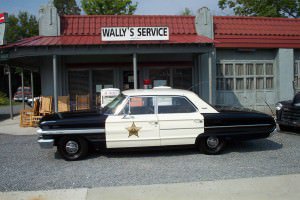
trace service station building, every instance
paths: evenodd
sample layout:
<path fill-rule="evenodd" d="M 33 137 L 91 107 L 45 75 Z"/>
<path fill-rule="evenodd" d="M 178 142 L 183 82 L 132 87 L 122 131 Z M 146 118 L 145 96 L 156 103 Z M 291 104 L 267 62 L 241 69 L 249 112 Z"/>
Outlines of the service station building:
<path fill-rule="evenodd" d="M 207 8 L 200 8 L 196 16 L 132 15 L 84 15 L 58 16 L 56 8 L 50 4 L 41 8 L 39 22 L 39 36 L 24 39 L 15 43 L 0 47 L 0 63 L 12 66 L 21 66 L 27 69 L 39 71 L 41 79 L 41 95 L 54 97 L 54 104 L 57 105 L 57 97 L 61 95 L 70 95 L 71 103 L 77 95 L 90 94 L 90 104 L 96 106 L 96 98 L 103 88 L 118 88 L 122 90 L 137 88 L 152 87 L 164 85 L 194 91 L 203 99 L 212 104 L 231 106 L 241 106 L 269 113 L 277 101 L 291 99 L 296 91 L 300 91 L 300 19 L 249 17 L 212 16 Z"/>

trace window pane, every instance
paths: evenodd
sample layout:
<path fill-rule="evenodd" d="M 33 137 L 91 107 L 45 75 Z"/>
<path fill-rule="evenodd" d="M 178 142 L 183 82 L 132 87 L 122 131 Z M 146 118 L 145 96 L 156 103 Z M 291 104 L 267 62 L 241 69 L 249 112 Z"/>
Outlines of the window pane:
<path fill-rule="evenodd" d="M 192 104 L 186 99 L 183 97 L 174 97 L 167 96 L 163 97 L 157 97 L 158 111 L 159 114 L 174 113 L 189 113 L 196 112 L 196 110 Z"/>
<path fill-rule="evenodd" d="M 263 70 L 264 65 L 262 64 L 256 64 L 256 75 L 264 75 L 264 68 Z"/>
<path fill-rule="evenodd" d="M 246 75 L 254 75 L 254 68 L 253 64 L 246 64 Z"/>
<path fill-rule="evenodd" d="M 165 80 L 167 82 L 166 85 L 170 85 L 170 69 L 162 68 L 158 68 L 156 69 L 150 69 L 149 72 L 149 79 L 153 81 L 152 87 L 153 85 L 153 87 L 160 86 L 162 85 L 157 85 L 155 84 L 160 82 L 156 80 Z"/>
<path fill-rule="evenodd" d="M 294 74 L 297 75 L 298 73 L 298 63 L 295 63 L 294 66 Z"/>
<path fill-rule="evenodd" d="M 125 108 L 125 113 L 132 114 L 132 115 L 147 114 L 154 114 L 154 110 L 153 97 L 131 97 L 129 101 L 129 104 L 130 106 L 127 105 Z M 129 106 L 130 108 L 130 113 L 128 110 L 127 112 Z"/>
<path fill-rule="evenodd" d="M 192 68 L 177 68 L 179 69 L 175 69 L 173 75 L 173 88 L 182 89 L 190 89 L 192 86 Z"/>
<path fill-rule="evenodd" d="M 295 76 L 294 83 L 296 89 L 300 89 L 300 76 L 298 77 L 299 76 Z"/>
<path fill-rule="evenodd" d="M 273 71 L 273 64 L 271 63 L 267 63 L 266 66 L 266 75 L 273 75 L 274 74 Z"/>
<path fill-rule="evenodd" d="M 266 79 L 266 89 L 273 89 L 273 78 L 271 77 L 267 78 Z"/>
<path fill-rule="evenodd" d="M 85 70 L 87 71 L 70 71 L 68 72 L 69 86 L 70 102 L 71 106 L 71 110 L 75 109 L 76 103 L 76 95 L 85 95 L 89 94 L 89 71 Z"/>
<path fill-rule="evenodd" d="M 236 90 L 243 90 L 244 88 L 244 79 L 242 78 L 237 78 L 236 81 Z"/>
<path fill-rule="evenodd" d="M 228 76 L 232 76 L 234 73 L 233 68 L 233 64 L 225 64 L 225 75 Z"/>
<path fill-rule="evenodd" d="M 217 76 L 223 76 L 223 64 L 217 64 Z"/>
<path fill-rule="evenodd" d="M 228 78 L 226 79 L 225 80 L 225 90 L 233 90 L 234 88 L 234 83 L 233 78 Z"/>
<path fill-rule="evenodd" d="M 246 89 L 250 89 L 250 90 L 254 89 L 254 78 L 247 78 L 246 81 Z"/>
<path fill-rule="evenodd" d="M 235 70 L 236 76 L 240 76 L 244 75 L 244 69 L 243 64 L 236 64 L 235 66 Z"/>
<path fill-rule="evenodd" d="M 217 90 L 223 90 L 224 88 L 224 79 L 220 78 L 217 78 Z"/>
<path fill-rule="evenodd" d="M 257 78 L 256 81 L 256 89 L 263 89 L 264 87 L 264 78 Z"/>

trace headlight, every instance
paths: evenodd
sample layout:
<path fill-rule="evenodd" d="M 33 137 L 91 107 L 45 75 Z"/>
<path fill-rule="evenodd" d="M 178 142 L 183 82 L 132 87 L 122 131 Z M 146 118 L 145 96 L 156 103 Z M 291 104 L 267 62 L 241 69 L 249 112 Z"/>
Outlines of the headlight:
<path fill-rule="evenodd" d="M 282 109 L 283 105 L 281 103 L 277 103 L 276 106 L 276 110 L 278 110 L 278 111 Z"/>

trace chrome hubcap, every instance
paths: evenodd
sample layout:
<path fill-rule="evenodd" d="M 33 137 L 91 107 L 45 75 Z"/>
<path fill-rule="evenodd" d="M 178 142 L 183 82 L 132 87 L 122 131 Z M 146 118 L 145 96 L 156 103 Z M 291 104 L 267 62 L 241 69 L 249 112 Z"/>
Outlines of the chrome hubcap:
<path fill-rule="evenodd" d="M 219 144 L 219 139 L 216 137 L 208 137 L 206 142 L 207 142 L 208 147 L 212 148 L 216 148 Z"/>
<path fill-rule="evenodd" d="M 79 148 L 79 146 L 77 142 L 73 141 L 68 141 L 66 144 L 66 152 L 70 154 L 74 154 L 78 152 Z"/>

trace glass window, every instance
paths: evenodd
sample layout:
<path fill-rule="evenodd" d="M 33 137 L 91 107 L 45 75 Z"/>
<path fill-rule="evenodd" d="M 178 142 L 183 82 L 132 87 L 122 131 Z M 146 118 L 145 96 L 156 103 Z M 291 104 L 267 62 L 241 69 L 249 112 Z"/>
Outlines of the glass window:
<path fill-rule="evenodd" d="M 223 64 L 217 64 L 217 76 L 223 76 Z"/>
<path fill-rule="evenodd" d="M 256 64 L 256 75 L 264 75 L 264 65 L 262 64 Z"/>
<path fill-rule="evenodd" d="M 135 97 L 130 97 L 129 101 L 127 102 L 123 111 L 123 113 L 128 114 L 135 115 L 150 114 L 154 114 L 154 102 L 153 97 L 143 97 L 137 96 Z"/>
<path fill-rule="evenodd" d="M 228 76 L 233 76 L 234 74 L 233 68 L 233 64 L 225 64 L 225 75 Z"/>
<path fill-rule="evenodd" d="M 266 77 L 266 89 L 273 89 L 273 78 L 272 77 L 268 77 L 267 79 Z"/>
<path fill-rule="evenodd" d="M 161 96 L 157 97 L 158 110 L 158 114 L 177 113 L 189 113 L 196 112 L 196 110 L 192 104 L 185 98 L 183 97 L 165 96 Z"/>
<path fill-rule="evenodd" d="M 254 90 L 254 78 L 247 78 L 246 81 L 246 89 L 252 90 L 253 88 Z"/>
<path fill-rule="evenodd" d="M 263 89 L 264 87 L 264 78 L 257 78 L 256 81 L 256 89 Z"/>
<path fill-rule="evenodd" d="M 273 71 L 273 64 L 271 63 L 267 63 L 266 66 L 266 75 L 273 75 L 274 74 Z"/>
<path fill-rule="evenodd" d="M 244 79 L 242 78 L 237 78 L 236 81 L 236 90 L 243 90 L 244 88 Z"/>
<path fill-rule="evenodd" d="M 89 94 L 89 71 L 87 70 L 83 71 L 70 71 L 68 72 L 69 86 L 70 101 L 71 105 L 71 110 L 75 109 L 76 99 L 76 95 L 85 95 Z"/>
<path fill-rule="evenodd" d="M 225 90 L 233 90 L 234 88 L 234 79 L 232 78 L 226 78 L 225 81 Z"/>
<path fill-rule="evenodd" d="M 254 68 L 253 64 L 246 64 L 246 75 L 254 75 Z"/>
<path fill-rule="evenodd" d="M 173 88 L 182 89 L 188 89 L 192 87 L 192 68 L 176 68 L 178 69 L 174 69 L 173 74 Z"/>
<path fill-rule="evenodd" d="M 244 75 L 244 69 L 243 64 L 236 64 L 235 66 L 235 70 L 236 76 L 240 76 Z"/>

